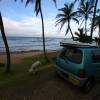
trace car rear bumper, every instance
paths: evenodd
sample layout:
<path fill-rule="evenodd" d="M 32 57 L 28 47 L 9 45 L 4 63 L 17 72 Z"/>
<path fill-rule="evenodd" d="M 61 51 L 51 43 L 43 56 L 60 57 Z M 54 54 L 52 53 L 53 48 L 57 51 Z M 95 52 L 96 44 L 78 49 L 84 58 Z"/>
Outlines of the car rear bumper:
<path fill-rule="evenodd" d="M 80 86 L 78 87 L 84 86 L 82 85 L 86 82 L 87 78 L 80 78 L 77 76 L 69 72 L 68 72 L 56 65 L 55 66 L 56 70 L 57 68 L 57 73 L 62 77 L 70 82 L 75 85 Z"/>

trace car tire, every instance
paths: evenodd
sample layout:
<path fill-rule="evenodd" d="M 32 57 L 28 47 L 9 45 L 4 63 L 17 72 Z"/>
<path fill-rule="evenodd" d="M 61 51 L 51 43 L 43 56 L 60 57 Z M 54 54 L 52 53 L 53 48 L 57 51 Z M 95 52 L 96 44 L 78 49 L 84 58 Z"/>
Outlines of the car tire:
<path fill-rule="evenodd" d="M 86 93 L 91 92 L 89 91 L 93 88 L 94 84 L 95 83 L 93 78 L 89 78 L 82 87 L 83 88 L 81 88 L 83 93 Z"/>

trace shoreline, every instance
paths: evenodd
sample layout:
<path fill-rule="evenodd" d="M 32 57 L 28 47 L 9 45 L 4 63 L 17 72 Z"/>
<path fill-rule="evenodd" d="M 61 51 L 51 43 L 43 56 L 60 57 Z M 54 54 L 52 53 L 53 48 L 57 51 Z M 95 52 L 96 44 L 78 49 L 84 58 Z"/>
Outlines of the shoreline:
<path fill-rule="evenodd" d="M 37 50 L 33 51 L 21 52 L 13 52 L 10 54 L 11 58 L 11 63 L 14 64 L 19 63 L 25 58 L 31 57 L 35 57 L 41 55 L 43 55 L 43 51 L 35 51 Z M 6 53 L 0 53 L 0 63 L 6 63 Z M 51 55 L 52 54 L 59 52 L 57 51 L 59 50 L 55 50 L 51 51 L 47 51 L 46 53 Z"/>
<path fill-rule="evenodd" d="M 38 52 L 43 52 L 43 50 L 30 50 L 28 51 L 20 51 L 10 52 L 10 54 L 17 54 L 26 53 L 35 52 L 33 53 Z M 46 50 L 46 52 L 56 52 L 60 50 L 58 50 Z M 5 52 L 0 52 L 0 55 L 4 54 L 3 55 L 7 53 Z"/>

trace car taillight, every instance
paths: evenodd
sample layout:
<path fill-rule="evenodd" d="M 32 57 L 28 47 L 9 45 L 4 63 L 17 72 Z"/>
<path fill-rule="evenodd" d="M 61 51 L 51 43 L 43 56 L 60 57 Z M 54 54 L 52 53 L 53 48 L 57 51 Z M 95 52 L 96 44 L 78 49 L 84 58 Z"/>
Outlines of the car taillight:
<path fill-rule="evenodd" d="M 86 73 L 84 69 L 80 69 L 82 70 L 79 70 L 78 76 L 81 78 L 85 78 Z"/>

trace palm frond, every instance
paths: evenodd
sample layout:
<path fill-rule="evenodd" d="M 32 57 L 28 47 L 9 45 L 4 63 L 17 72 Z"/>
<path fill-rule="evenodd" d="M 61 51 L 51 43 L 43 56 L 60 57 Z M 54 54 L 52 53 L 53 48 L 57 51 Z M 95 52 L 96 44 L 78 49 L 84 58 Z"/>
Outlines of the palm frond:
<path fill-rule="evenodd" d="M 36 17 L 40 11 L 41 7 L 41 0 L 36 0 L 35 5 L 35 7 Z"/>
<path fill-rule="evenodd" d="M 57 7 L 57 3 L 56 0 L 53 0 L 53 2 L 54 2 L 56 7 Z"/>
<path fill-rule="evenodd" d="M 56 22 L 56 26 L 61 23 L 64 22 L 66 22 L 66 19 L 62 18 L 60 20 L 59 18 Z"/>
<path fill-rule="evenodd" d="M 75 31 L 75 36 L 76 34 L 79 38 L 80 37 L 80 33 L 76 32 Z"/>
<path fill-rule="evenodd" d="M 63 21 L 61 25 L 60 30 L 61 30 L 64 25 L 66 22 L 67 21 Z"/>
<path fill-rule="evenodd" d="M 94 22 L 94 26 L 99 26 L 100 24 L 100 16 L 96 16 Z"/>
<path fill-rule="evenodd" d="M 57 10 L 60 11 L 64 14 L 66 13 L 66 8 L 62 8 Z"/>
<path fill-rule="evenodd" d="M 65 17 L 67 15 L 63 14 L 58 14 L 56 17 L 56 18 Z"/>
<path fill-rule="evenodd" d="M 82 25 L 84 21 L 84 19 L 83 19 L 79 27 L 79 29 Z"/>
<path fill-rule="evenodd" d="M 81 6 L 88 0 L 80 0 L 80 6 Z"/>
<path fill-rule="evenodd" d="M 30 3 L 35 3 L 35 7 L 36 17 L 40 11 L 41 7 L 41 0 L 27 0 L 25 6 L 25 7 Z M 53 3 L 54 1 L 56 8 L 57 6 L 56 0 L 53 0 Z M 15 1 L 16 1 L 17 0 L 15 0 Z M 23 1 L 24 0 L 22 0 L 22 1 Z"/>
<path fill-rule="evenodd" d="M 73 4 L 74 3 L 75 4 L 78 0 L 74 0 Z"/>
<path fill-rule="evenodd" d="M 94 6 L 95 0 L 89 0 L 89 4 L 92 6 Z"/>
<path fill-rule="evenodd" d="M 33 3 L 34 0 L 27 0 L 25 5 L 26 7 L 29 3 Z"/>
<path fill-rule="evenodd" d="M 69 15 L 72 17 L 79 15 L 78 14 L 77 10 L 76 12 L 73 12 Z"/>
<path fill-rule="evenodd" d="M 97 13 L 99 13 L 100 15 L 100 9 L 97 9 Z"/>
<path fill-rule="evenodd" d="M 78 11 L 79 15 L 78 13 L 79 16 L 77 17 L 84 17 L 84 18 L 86 21 L 93 12 L 92 9 L 93 11 L 93 5 L 92 7 L 89 3 L 89 1 L 87 1 L 83 3 L 79 9 L 78 7 Z"/>
<path fill-rule="evenodd" d="M 78 23 L 79 25 L 79 20 L 77 18 L 73 18 L 74 22 L 75 20 L 77 24 Z"/>

